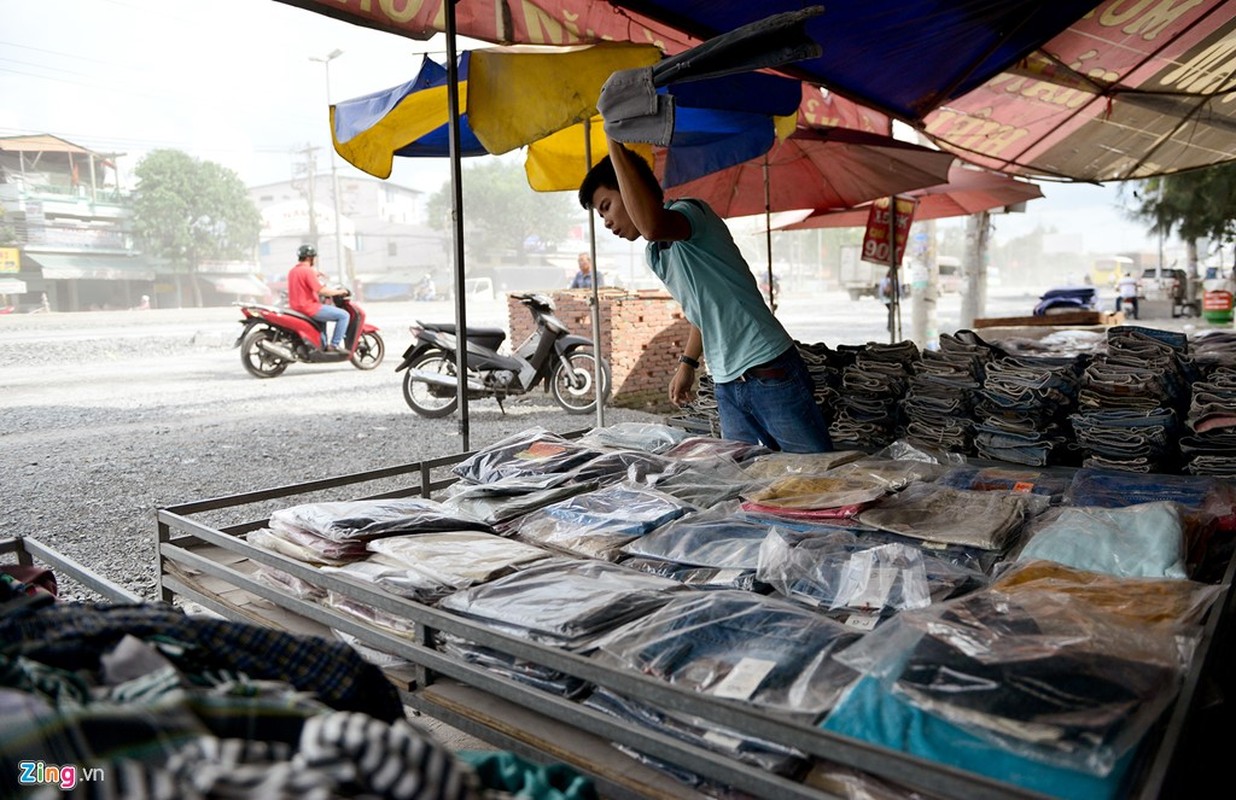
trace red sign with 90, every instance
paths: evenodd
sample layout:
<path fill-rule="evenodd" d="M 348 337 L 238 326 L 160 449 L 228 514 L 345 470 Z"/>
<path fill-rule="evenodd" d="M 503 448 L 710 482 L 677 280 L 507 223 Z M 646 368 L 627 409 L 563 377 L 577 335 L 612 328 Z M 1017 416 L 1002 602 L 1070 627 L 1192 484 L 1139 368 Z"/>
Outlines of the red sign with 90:
<path fill-rule="evenodd" d="M 888 198 L 879 198 L 871 204 L 865 233 L 862 245 L 861 258 L 865 261 L 886 265 L 890 265 L 890 204 Z M 909 231 L 917 204 L 917 199 L 898 196 L 896 200 L 895 238 L 896 246 L 895 263 L 900 264 L 903 258 Z"/>

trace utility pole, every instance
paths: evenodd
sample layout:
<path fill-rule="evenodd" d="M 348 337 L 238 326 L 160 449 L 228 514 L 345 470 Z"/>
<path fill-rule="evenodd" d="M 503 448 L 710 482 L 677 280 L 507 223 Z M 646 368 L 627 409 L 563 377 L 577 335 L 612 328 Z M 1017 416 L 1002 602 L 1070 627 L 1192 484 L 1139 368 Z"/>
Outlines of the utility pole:
<path fill-rule="evenodd" d="M 316 249 L 318 245 L 318 234 L 315 205 L 316 187 L 316 162 L 315 151 L 320 148 L 308 146 L 296 152 L 303 155 L 306 159 L 303 169 L 306 179 L 305 183 L 293 183 L 306 199 L 308 208 L 308 227 L 309 243 Z M 296 167 L 301 171 L 300 165 Z"/>
<path fill-rule="evenodd" d="M 348 284 L 342 236 L 340 192 L 338 179 L 336 155 L 332 147 L 330 158 L 335 236 L 335 246 L 337 271 L 340 283 L 344 285 Z M 324 64 L 325 74 L 326 98 L 328 110 L 331 104 L 330 62 L 341 55 L 343 51 L 337 48 L 322 58 L 312 57 L 308 60 Z"/>

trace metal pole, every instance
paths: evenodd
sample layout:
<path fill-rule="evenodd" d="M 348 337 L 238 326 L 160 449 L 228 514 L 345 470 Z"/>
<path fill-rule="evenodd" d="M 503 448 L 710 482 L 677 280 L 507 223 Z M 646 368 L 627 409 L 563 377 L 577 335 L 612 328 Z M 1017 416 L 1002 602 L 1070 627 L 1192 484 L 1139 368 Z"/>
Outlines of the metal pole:
<path fill-rule="evenodd" d="M 767 153 L 765 152 L 763 162 L 764 195 L 766 222 L 766 249 L 768 261 L 768 297 L 770 307 L 775 316 L 777 306 L 776 294 L 774 280 L 770 222 L 771 214 L 769 162 Z"/>
<path fill-rule="evenodd" d="M 589 230 L 590 258 L 592 265 L 592 274 L 590 304 L 592 329 L 594 344 L 594 391 L 596 399 L 596 424 L 599 428 L 605 426 L 604 404 L 604 371 L 602 367 L 601 330 L 598 286 L 600 273 L 596 253 L 595 215 L 591 211 L 587 214 Z M 591 133 L 590 119 L 585 119 L 583 124 L 586 171 L 592 167 Z"/>
<path fill-rule="evenodd" d="M 470 451 L 469 420 L 467 398 L 467 339 L 464 249 L 463 212 L 461 161 L 460 109 L 458 79 L 458 60 L 456 34 L 456 0 L 449 0 L 444 4 L 446 21 L 448 110 L 449 114 L 448 136 L 451 177 L 455 284 L 457 397 L 461 452 Z"/>
<path fill-rule="evenodd" d="M 889 267 L 892 277 L 893 323 L 890 329 L 890 344 L 896 344 L 900 337 L 901 321 L 900 287 L 901 283 L 897 263 L 896 196 L 889 196 Z"/>
<path fill-rule="evenodd" d="M 337 162 L 333 144 L 333 129 L 332 132 L 332 145 L 330 158 L 335 236 L 335 247 L 338 277 L 341 285 L 348 285 L 341 228 L 341 218 L 340 195 L 337 171 Z M 320 58 L 310 57 L 311 61 L 323 63 L 325 75 L 327 105 L 329 110 L 331 106 L 330 62 L 341 55 L 343 51 L 339 49 L 335 49 L 324 57 Z"/>

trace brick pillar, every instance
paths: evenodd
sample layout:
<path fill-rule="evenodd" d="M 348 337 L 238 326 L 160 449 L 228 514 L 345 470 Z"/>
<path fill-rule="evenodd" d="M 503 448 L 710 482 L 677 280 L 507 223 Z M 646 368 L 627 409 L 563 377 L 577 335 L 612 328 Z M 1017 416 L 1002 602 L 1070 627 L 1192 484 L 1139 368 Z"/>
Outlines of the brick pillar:
<path fill-rule="evenodd" d="M 685 347 L 690 327 L 678 303 L 662 290 L 646 290 L 634 292 L 613 288 L 601 288 L 598 293 L 600 312 L 601 352 L 609 363 L 614 389 L 611 402 L 619 407 L 640 408 L 663 412 L 671 409 L 667 396 L 669 382 L 677 367 L 677 358 Z M 555 315 L 575 334 L 592 339 L 591 314 L 589 306 L 590 290 L 562 290 L 551 293 L 556 308 Z M 509 293 L 507 298 L 512 348 L 521 344 L 533 331 L 532 319 L 526 308 Z"/>

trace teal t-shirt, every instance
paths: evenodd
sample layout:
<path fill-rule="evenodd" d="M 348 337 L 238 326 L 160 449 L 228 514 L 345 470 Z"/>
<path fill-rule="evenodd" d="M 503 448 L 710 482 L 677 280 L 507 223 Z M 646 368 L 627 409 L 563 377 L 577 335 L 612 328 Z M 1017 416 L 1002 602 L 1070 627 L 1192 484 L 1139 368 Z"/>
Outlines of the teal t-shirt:
<path fill-rule="evenodd" d="M 650 242 L 647 247 L 647 259 L 651 269 L 683 308 L 686 318 L 701 331 L 706 362 L 714 380 L 719 383 L 735 380 L 748 369 L 770 361 L 788 349 L 794 342 L 765 303 L 754 278 L 723 220 L 700 201 L 678 200 L 666 203 L 666 207 L 684 215 L 690 223 L 691 234 L 688 239 L 670 242 Z"/>

